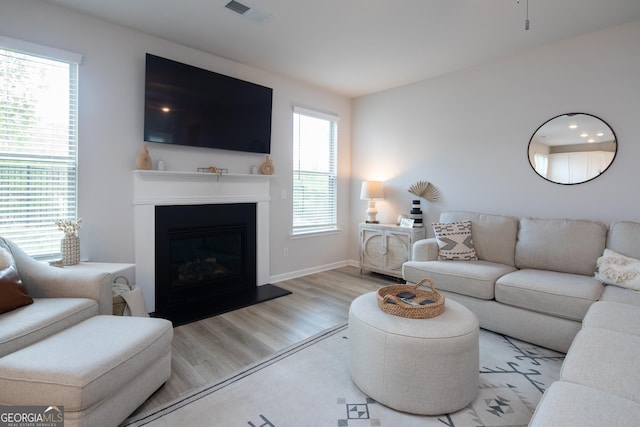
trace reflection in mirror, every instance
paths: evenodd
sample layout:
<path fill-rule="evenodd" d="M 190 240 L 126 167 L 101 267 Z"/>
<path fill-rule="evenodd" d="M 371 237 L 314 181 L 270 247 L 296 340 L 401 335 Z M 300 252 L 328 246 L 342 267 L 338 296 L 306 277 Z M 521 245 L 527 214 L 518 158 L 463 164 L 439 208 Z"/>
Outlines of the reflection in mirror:
<path fill-rule="evenodd" d="M 594 179 L 605 171 L 613 161 L 617 151 L 617 140 L 614 132 L 607 123 L 595 116 L 583 113 L 571 113 L 555 117 L 546 122 L 538 128 L 531 138 L 528 150 L 529 161 L 535 172 L 542 177 L 552 182 L 562 184 L 578 184 Z"/>

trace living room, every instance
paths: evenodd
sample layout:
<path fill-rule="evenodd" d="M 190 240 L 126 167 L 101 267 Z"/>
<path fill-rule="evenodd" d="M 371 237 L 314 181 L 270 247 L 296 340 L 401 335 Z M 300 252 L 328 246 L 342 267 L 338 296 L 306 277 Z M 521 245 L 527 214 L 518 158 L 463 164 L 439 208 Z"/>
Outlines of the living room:
<path fill-rule="evenodd" d="M 83 220 L 81 239 L 82 258 L 104 262 L 134 262 L 132 187 L 132 172 L 142 141 L 144 54 L 150 52 L 261 84 L 274 87 L 272 153 L 276 171 L 271 183 L 270 224 L 270 278 L 275 281 L 358 261 L 358 224 L 365 219 L 366 202 L 359 199 L 361 180 L 377 179 L 384 182 L 385 200 L 376 203 L 380 222 L 395 222 L 398 214 L 410 212 L 412 197 L 406 189 L 418 180 L 428 180 L 439 189 L 440 199 L 433 203 L 422 202 L 426 223 L 434 222 L 444 210 L 467 210 L 524 216 L 590 218 L 609 223 L 617 219 L 638 220 L 639 196 L 628 189 L 639 173 L 633 160 L 639 155 L 632 128 L 638 106 L 636 78 L 639 62 L 637 42 L 640 25 L 637 21 L 537 48 L 430 79 L 353 99 L 64 9 L 43 1 L 3 1 L 1 20 L 3 35 L 81 53 L 84 57 L 80 72 L 78 211 Z M 291 197 L 283 199 L 280 194 L 291 195 L 291 104 L 328 111 L 340 116 L 338 158 L 338 234 L 291 240 Z M 535 175 L 527 160 L 528 141 L 535 130 L 548 119 L 568 112 L 583 112 L 595 115 L 607 122 L 617 134 L 619 150 L 611 167 L 599 178 L 581 185 L 555 185 Z M 225 152 L 167 148 L 161 144 L 149 144 L 151 158 L 164 160 L 168 170 L 194 171 L 199 167 L 218 166 L 240 173 L 248 173 L 251 165 L 263 162 L 263 156 Z"/>
<path fill-rule="evenodd" d="M 365 220 L 366 201 L 359 199 L 362 180 L 383 180 L 386 198 L 376 204 L 380 222 L 395 222 L 399 214 L 410 213 L 412 196 L 406 189 L 418 180 L 427 180 L 437 186 L 440 196 L 436 202 L 421 202 L 426 224 L 437 221 L 442 211 L 465 210 L 523 217 L 596 219 L 608 224 L 618 220 L 640 221 L 640 196 L 633 187 L 640 174 L 634 160 L 640 158 L 640 145 L 633 129 L 640 106 L 640 89 L 636 81 L 640 71 L 640 14 L 622 24 L 480 62 L 470 67 L 374 93 L 355 96 L 341 94 L 130 29 L 45 2 L 30 0 L 0 0 L 0 35 L 83 54 L 80 72 L 78 211 L 84 222 L 80 233 L 82 258 L 102 262 L 135 263 L 134 238 L 133 176 L 136 156 L 143 144 L 142 133 L 145 53 L 149 52 L 274 88 L 272 152 L 276 175 L 270 180 L 269 277 L 273 283 L 358 262 L 358 225 Z M 292 104 L 329 112 L 340 117 L 338 159 L 338 233 L 291 239 Z M 571 112 L 594 114 L 607 122 L 617 135 L 618 151 L 610 168 L 598 178 L 580 185 L 556 185 L 536 175 L 526 158 L 529 140 L 538 127 L 552 117 Z M 201 167 L 217 166 L 239 173 L 249 173 L 251 166 L 265 161 L 263 155 L 174 148 L 152 143 L 148 147 L 155 165 L 160 158 L 171 171 L 193 171 Z M 529 31 L 536 31 L 536 16 Z M 519 21 L 523 38 L 528 35 Z"/>

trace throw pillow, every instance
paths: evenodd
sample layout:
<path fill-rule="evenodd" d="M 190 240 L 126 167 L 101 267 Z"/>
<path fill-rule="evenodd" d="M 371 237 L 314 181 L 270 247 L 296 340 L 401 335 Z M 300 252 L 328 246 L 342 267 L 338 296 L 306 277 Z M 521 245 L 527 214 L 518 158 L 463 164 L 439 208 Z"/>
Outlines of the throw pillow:
<path fill-rule="evenodd" d="M 471 234 L 471 221 L 462 221 L 464 222 L 442 223 L 432 223 L 439 248 L 439 260 L 460 260 L 469 261 L 478 259 L 476 253 Z"/>
<path fill-rule="evenodd" d="M 603 254 L 597 261 L 598 270 L 595 275 L 595 278 L 606 284 L 618 286 L 633 290 L 640 291 L 640 260 L 625 256 L 609 249 L 605 249 Z"/>
<path fill-rule="evenodd" d="M 29 304 L 33 303 L 33 299 L 28 294 L 14 266 L 13 258 L 10 252 L 4 248 L 0 247 L 0 314 L 4 313 Z"/>

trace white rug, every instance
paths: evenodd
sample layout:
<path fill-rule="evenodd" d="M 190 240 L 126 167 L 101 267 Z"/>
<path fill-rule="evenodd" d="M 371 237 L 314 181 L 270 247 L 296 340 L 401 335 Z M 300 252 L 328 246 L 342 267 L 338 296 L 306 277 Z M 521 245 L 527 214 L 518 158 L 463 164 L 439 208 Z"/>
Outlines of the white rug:
<path fill-rule="evenodd" d="M 478 396 L 468 407 L 455 413 L 433 417 L 412 415 L 395 411 L 376 402 L 364 395 L 351 381 L 348 369 L 348 326 L 340 325 L 315 336 L 221 381 L 191 392 L 175 401 L 125 421 L 124 426 L 184 426 L 321 427 L 340 426 L 358 427 L 373 426 L 392 427 L 433 426 L 526 426 L 542 394 L 550 384 L 558 378 L 564 354 L 553 351 L 484 330 L 480 330 L 480 383 Z"/>

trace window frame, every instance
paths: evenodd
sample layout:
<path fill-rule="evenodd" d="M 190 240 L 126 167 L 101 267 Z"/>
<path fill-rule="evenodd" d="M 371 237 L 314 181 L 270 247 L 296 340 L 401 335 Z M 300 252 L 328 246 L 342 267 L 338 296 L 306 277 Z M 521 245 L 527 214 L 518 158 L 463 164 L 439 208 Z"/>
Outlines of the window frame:
<path fill-rule="evenodd" d="M 0 156 L 4 157 L 5 173 L 0 178 L 5 186 L 7 200 L 11 200 L 10 193 L 15 192 L 17 202 L 0 209 L 3 217 L 0 221 L 0 235 L 13 241 L 27 253 L 37 259 L 51 259 L 60 255 L 60 240 L 63 235 L 54 222 L 59 219 L 76 219 L 78 208 L 78 102 L 79 70 L 82 59 L 82 55 L 76 53 L 12 38 L 0 36 L 0 49 L 24 56 L 24 64 L 28 67 L 30 61 L 51 61 L 58 65 L 50 64 L 51 71 L 59 66 L 66 77 L 65 100 L 68 107 L 64 112 L 66 116 L 63 122 L 56 121 L 51 123 L 66 123 L 61 129 L 52 128 L 46 137 L 44 132 L 18 142 L 18 138 L 25 138 L 24 133 L 15 140 L 9 137 L 12 127 L 7 125 L 5 135 L 0 130 L 0 138 L 6 137 L 4 148 L 0 148 Z M 36 197 L 39 190 L 42 195 L 42 209 L 36 214 L 29 209 L 29 202 L 24 200 Z M 0 104 L 7 111 L 0 111 L 0 117 L 7 119 L 7 123 L 11 123 L 12 114 L 8 114 L 12 106 L 7 100 L 7 104 Z M 53 148 L 48 152 L 35 152 L 34 144 L 48 144 Z M 42 165 L 36 173 L 29 167 L 23 167 L 24 161 Z M 31 148 L 21 152 L 19 147 L 26 142 L 32 142 Z M 29 129 L 43 130 L 41 121 Z M 35 181 L 26 178 L 30 173 L 35 176 L 41 174 Z M 11 205 L 14 209 L 11 216 L 7 215 Z M 18 128 L 14 119 L 13 128 Z"/>
<path fill-rule="evenodd" d="M 293 135 L 293 145 L 292 202 L 292 222 L 291 234 L 292 238 L 338 232 L 338 144 L 339 116 L 294 105 L 292 115 L 293 121 L 292 131 Z M 329 122 L 330 129 L 327 144 L 329 144 L 326 161 L 328 162 L 328 171 L 324 172 L 305 170 L 300 167 L 299 160 L 300 146 L 296 152 L 296 144 L 300 145 L 300 134 L 296 135 L 298 115 Z M 331 206 L 329 213 L 329 221 L 319 224 L 299 224 L 300 217 L 297 213 L 297 193 L 296 180 L 304 173 L 309 179 L 313 176 L 320 179 L 326 178 L 329 192 L 328 198 Z"/>

